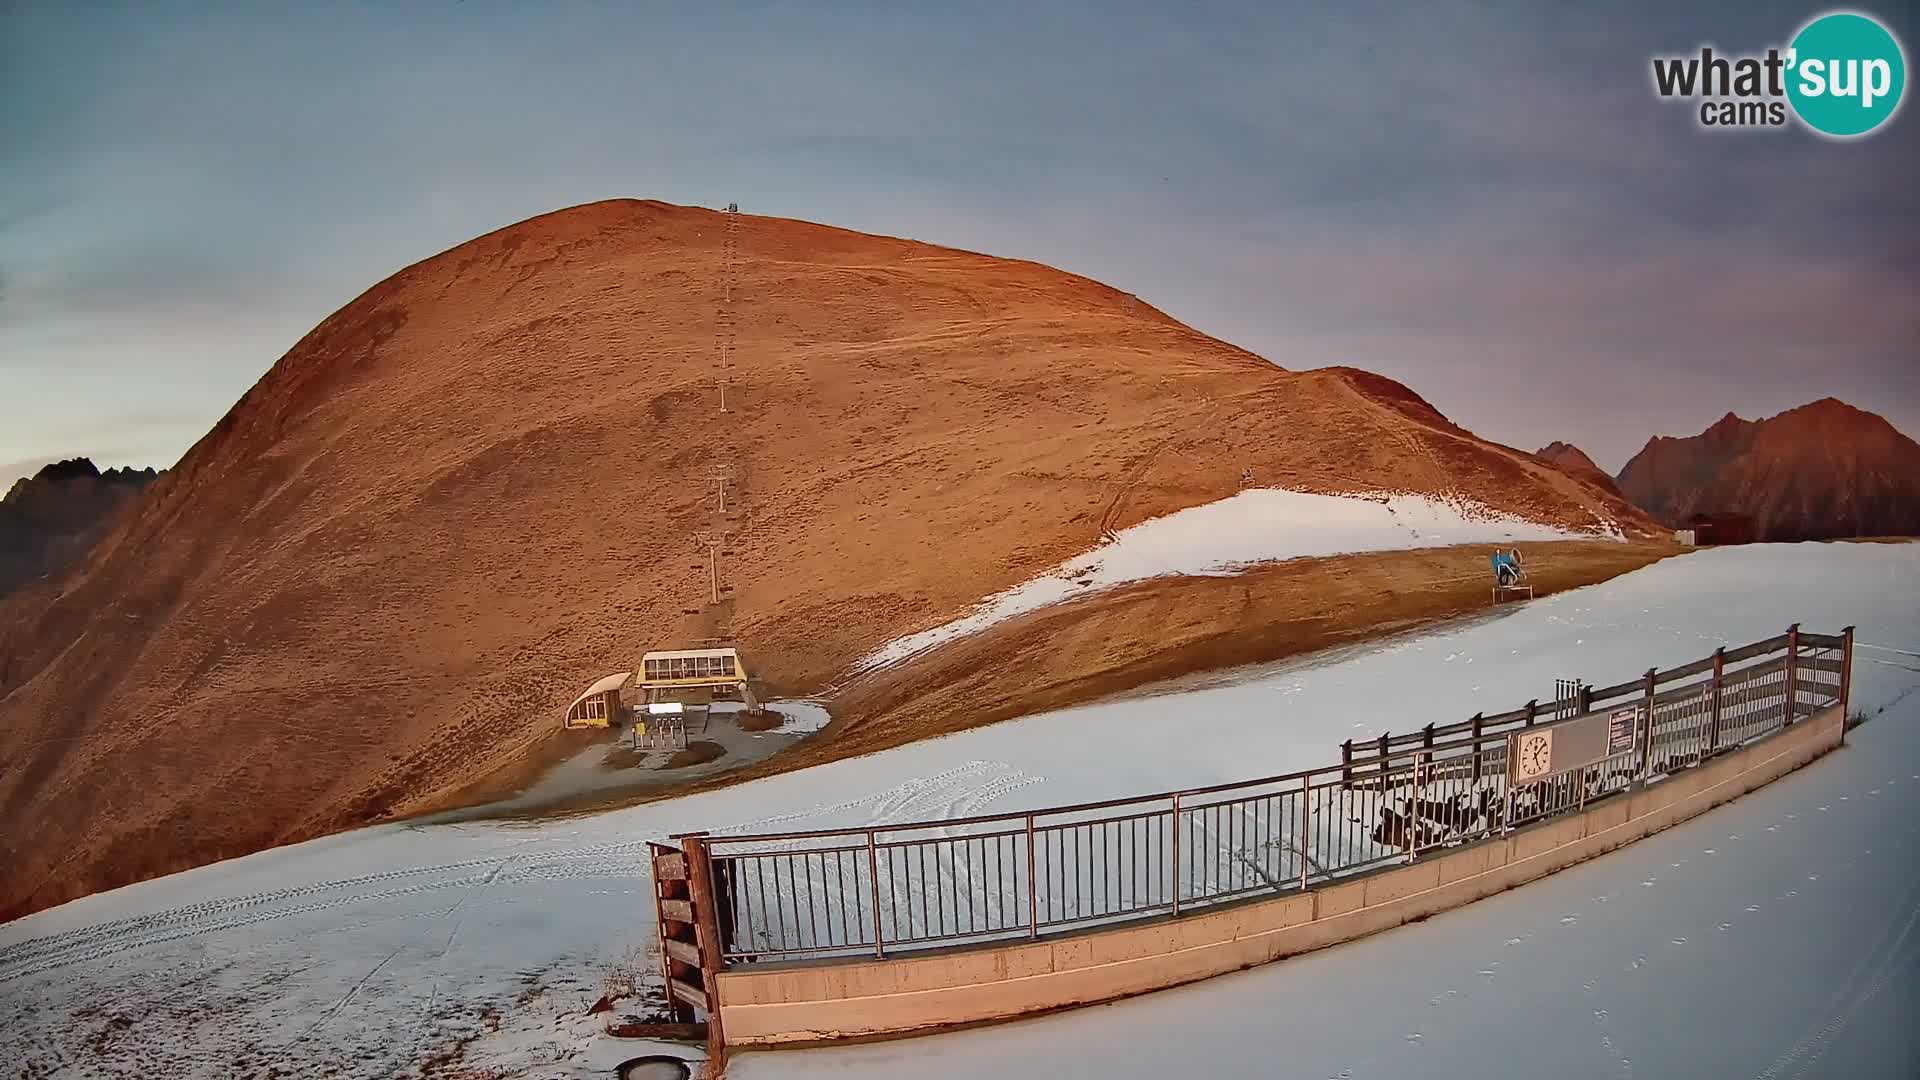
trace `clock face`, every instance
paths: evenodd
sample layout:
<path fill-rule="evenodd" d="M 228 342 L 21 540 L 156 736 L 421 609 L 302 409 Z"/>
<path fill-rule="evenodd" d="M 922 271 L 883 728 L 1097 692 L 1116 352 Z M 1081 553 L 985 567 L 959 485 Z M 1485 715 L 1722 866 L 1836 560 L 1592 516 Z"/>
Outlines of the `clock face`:
<path fill-rule="evenodd" d="M 1552 735 L 1551 730 L 1526 733 L 1520 737 L 1516 752 L 1516 778 L 1523 780 L 1531 779 L 1545 775 L 1550 768 L 1552 755 L 1551 751 Z"/>

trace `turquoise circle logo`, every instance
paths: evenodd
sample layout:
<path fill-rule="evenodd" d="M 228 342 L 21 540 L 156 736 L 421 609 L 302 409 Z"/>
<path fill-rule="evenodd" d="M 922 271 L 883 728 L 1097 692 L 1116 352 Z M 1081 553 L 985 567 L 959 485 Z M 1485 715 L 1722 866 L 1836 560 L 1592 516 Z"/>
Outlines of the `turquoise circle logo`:
<path fill-rule="evenodd" d="M 1816 18 L 1801 29 L 1790 44 L 1787 62 L 1790 71 L 1786 93 L 1796 114 L 1808 126 L 1825 135 L 1841 138 L 1863 135 L 1881 126 L 1896 113 L 1905 92 L 1905 59 L 1900 44 L 1888 30 L 1873 18 L 1852 12 L 1835 12 Z"/>

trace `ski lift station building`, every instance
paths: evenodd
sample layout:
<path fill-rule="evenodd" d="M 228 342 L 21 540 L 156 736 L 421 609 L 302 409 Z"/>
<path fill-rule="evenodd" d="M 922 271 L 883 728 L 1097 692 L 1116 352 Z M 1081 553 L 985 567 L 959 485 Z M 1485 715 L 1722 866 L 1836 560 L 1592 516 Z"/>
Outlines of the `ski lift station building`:
<path fill-rule="evenodd" d="M 638 685 L 645 700 L 653 701 L 675 690 L 693 688 L 730 689 L 752 708 L 755 703 L 748 686 L 749 676 L 736 648 L 710 648 L 649 652 L 643 655 Z"/>

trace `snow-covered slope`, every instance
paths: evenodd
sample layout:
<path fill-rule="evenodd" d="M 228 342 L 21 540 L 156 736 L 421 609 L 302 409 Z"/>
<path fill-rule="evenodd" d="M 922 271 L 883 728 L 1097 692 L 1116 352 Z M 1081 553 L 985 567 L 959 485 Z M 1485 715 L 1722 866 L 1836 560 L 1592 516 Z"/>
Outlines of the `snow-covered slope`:
<path fill-rule="evenodd" d="M 606 963 L 653 939 L 644 840 L 689 828 L 826 827 L 1008 810 L 1222 781 L 1329 762 L 1340 738 L 1447 721 L 1549 694 L 1556 675 L 1608 681 L 1778 632 L 1796 619 L 1823 632 L 1857 622 L 1862 642 L 1920 653 L 1920 545 L 1806 545 L 1708 550 L 1444 630 L 1278 666 L 1179 697 L 1184 739 L 1165 739 L 1169 697 L 1148 697 L 1043 715 L 683 799 L 557 822 L 380 827 L 247 857 L 85 899 L 0 927 L 0 1074 L 42 1077 L 251 1075 L 277 1064 L 283 1076 L 416 1076 L 425 1057 L 471 1039 L 470 1059 L 524 1077 L 602 1076 L 623 1051 L 559 1018 L 592 1002 Z M 1206 1048 L 1219 1075 L 1403 1075 L 1414 1061 L 1433 1075 L 1564 1075 L 1635 1076 L 1756 1074 L 1806 1034 L 1840 1064 L 1861 1032 L 1884 1035 L 1912 968 L 1881 967 L 1920 891 L 1910 830 L 1920 819 L 1920 658 L 1862 648 L 1855 703 L 1888 712 L 1854 735 L 1854 749 L 1682 830 L 1564 876 L 1382 938 L 1136 1003 L 932 1042 L 739 1058 L 737 1076 L 769 1076 L 842 1067 L 877 1076 L 937 1047 L 942 1060 L 1016 1076 L 1053 1074 L 1083 1054 L 1088 1075 L 1156 1065 Z M 1143 1013 L 1240 985 L 1250 996 L 1240 1030 L 1199 1039 Z M 1571 1040 L 1571 1016 L 1588 1024 L 1579 1047 L 1512 1069 L 1494 1025 L 1541 1013 Z M 992 1056 L 996 1039 L 1067 1048 L 1027 1066 Z M 1623 937 L 1590 954 L 1578 936 L 1619 921 Z M 1712 825 L 1760 806 L 1782 810 L 1754 825 Z M 1792 1077 L 1811 1050 L 1769 1075 Z M 1494 904 L 1521 905 L 1484 925 Z"/>
<path fill-rule="evenodd" d="M 883 667 L 956 638 L 978 632 L 1011 617 L 1127 583 L 1163 576 L 1205 576 L 1233 574 L 1258 564 L 1301 558 L 1482 543 L 1607 538 L 1625 540 L 1615 524 L 1597 519 L 1591 532 L 1574 532 L 1497 512 L 1473 502 L 1408 494 L 1339 496 L 1278 489 L 1248 489 L 1228 498 L 1174 512 L 1113 533 L 1105 543 L 1007 591 L 984 600 L 966 616 L 887 643 L 855 665 L 859 671 Z"/>

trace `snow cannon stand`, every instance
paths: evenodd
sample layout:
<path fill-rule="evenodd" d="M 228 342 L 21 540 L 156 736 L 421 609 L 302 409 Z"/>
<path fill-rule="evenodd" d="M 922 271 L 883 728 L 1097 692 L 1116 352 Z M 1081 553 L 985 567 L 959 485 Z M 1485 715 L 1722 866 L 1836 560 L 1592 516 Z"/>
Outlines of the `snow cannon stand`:
<path fill-rule="evenodd" d="M 1517 549 L 1495 550 L 1491 558 L 1493 576 L 1492 591 L 1492 600 L 1494 604 L 1533 598 L 1534 592 Z"/>

